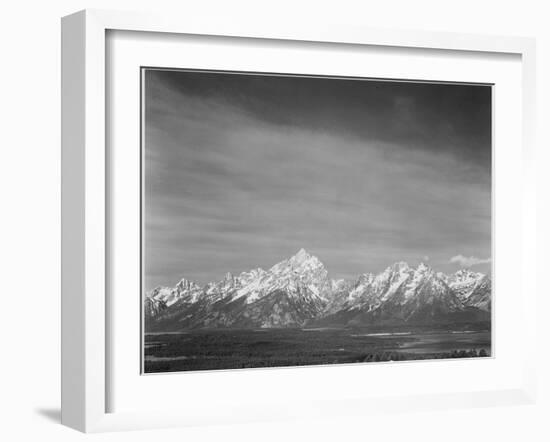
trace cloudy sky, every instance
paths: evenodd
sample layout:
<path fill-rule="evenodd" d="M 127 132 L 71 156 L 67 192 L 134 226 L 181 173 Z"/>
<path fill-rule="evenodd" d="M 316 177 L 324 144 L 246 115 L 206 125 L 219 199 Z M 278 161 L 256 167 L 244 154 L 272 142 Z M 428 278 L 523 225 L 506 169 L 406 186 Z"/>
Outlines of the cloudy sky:
<path fill-rule="evenodd" d="M 491 90 L 489 86 L 420 83 L 176 71 L 146 70 L 144 74 L 144 274 L 146 291 L 158 285 L 173 286 L 182 276 L 202 284 L 222 277 L 228 271 L 235 273 L 257 267 L 267 268 L 303 248 L 320 258 L 333 278 L 355 278 L 359 273 L 380 271 L 395 261 L 403 260 L 414 266 L 423 260 L 438 271 L 451 272 L 465 265 L 486 273 L 490 268 L 491 246 Z"/>

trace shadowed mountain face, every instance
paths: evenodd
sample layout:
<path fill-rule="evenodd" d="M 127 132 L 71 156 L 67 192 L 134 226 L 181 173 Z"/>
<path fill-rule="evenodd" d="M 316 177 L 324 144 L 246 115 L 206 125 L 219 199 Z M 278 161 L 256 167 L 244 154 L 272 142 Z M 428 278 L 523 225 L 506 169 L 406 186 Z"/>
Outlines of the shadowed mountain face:
<path fill-rule="evenodd" d="M 439 274 L 423 263 L 413 269 L 403 262 L 396 263 L 376 275 L 370 273 L 359 275 L 355 281 L 331 280 L 323 264 L 314 256 L 301 249 L 296 255 L 275 265 L 268 270 L 256 269 L 235 276 L 228 273 L 220 282 L 211 282 L 202 287 L 183 278 L 174 288 L 158 287 L 149 293 L 144 301 L 145 331 L 173 331 L 202 328 L 257 328 L 300 327 L 308 325 L 350 326 L 415 324 L 422 325 L 486 321 L 490 319 L 491 299 L 491 281 L 488 276 L 463 269 L 452 275 Z"/>

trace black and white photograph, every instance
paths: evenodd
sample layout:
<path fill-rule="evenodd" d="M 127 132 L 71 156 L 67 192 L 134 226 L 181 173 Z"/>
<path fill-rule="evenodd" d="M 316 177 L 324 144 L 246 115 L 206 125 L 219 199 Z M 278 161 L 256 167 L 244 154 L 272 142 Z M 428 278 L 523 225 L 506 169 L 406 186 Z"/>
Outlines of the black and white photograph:
<path fill-rule="evenodd" d="M 2 216 L 0 220 L 3 292 L 0 441 L 77 442 L 339 442 L 373 440 L 387 442 L 550 442 L 550 322 L 549 318 L 550 179 L 550 31 L 547 2 L 462 1 L 458 5 L 424 0 L 318 2 L 314 0 L 102 1 L 24 0 L 3 3 L 2 136 Z"/>
<path fill-rule="evenodd" d="M 403 80 L 150 68 L 142 68 L 141 139 L 141 237 L 142 373 L 412 361 L 492 357 L 492 85 Z"/>

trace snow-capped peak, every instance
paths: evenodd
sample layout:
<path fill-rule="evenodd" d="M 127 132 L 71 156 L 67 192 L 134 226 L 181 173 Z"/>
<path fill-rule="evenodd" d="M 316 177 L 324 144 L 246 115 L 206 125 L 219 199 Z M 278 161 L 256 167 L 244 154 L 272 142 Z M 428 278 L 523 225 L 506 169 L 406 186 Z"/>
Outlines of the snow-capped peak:
<path fill-rule="evenodd" d="M 185 279 L 187 278 L 183 278 L 177 283 L 175 288 L 179 291 L 200 289 L 199 284 L 198 286 L 195 282 Z"/>
<path fill-rule="evenodd" d="M 449 277 L 449 285 L 461 300 L 466 301 L 470 297 L 478 285 L 484 277 L 483 273 L 474 272 L 470 270 L 466 269 L 461 269 L 454 274 Z"/>
<path fill-rule="evenodd" d="M 297 263 L 301 263 L 311 258 L 311 255 L 303 248 L 301 248 L 295 255 L 290 258 L 290 261 L 293 262 Z"/>
<path fill-rule="evenodd" d="M 304 249 L 302 247 L 297 253 L 287 260 L 287 262 L 291 267 L 296 268 L 313 268 L 318 267 L 323 265 L 318 258 L 310 254 Z"/>
<path fill-rule="evenodd" d="M 170 306 L 180 300 L 183 299 L 190 302 L 195 302 L 202 293 L 201 287 L 192 281 L 182 278 L 176 285 L 174 288 L 162 287 L 157 287 L 148 294 L 148 297 L 157 301 L 162 301 L 166 306 Z"/>
<path fill-rule="evenodd" d="M 479 279 L 484 276 L 482 273 L 475 272 L 468 269 L 460 269 L 452 277 L 455 282 L 462 282 L 468 280 L 475 280 Z"/>
<path fill-rule="evenodd" d="M 401 261 L 400 261 L 393 264 L 392 268 L 397 271 L 402 271 L 409 270 L 410 268 L 407 262 Z"/>
<path fill-rule="evenodd" d="M 276 274 L 284 274 L 291 272 L 295 274 L 312 272 L 320 269 L 324 270 L 324 267 L 318 258 L 310 254 L 304 249 L 300 249 L 297 253 L 290 258 L 282 261 L 273 266 L 269 271 Z"/>
<path fill-rule="evenodd" d="M 224 277 L 223 282 L 228 283 L 233 283 L 235 279 L 232 273 L 231 272 L 227 272 Z"/>
<path fill-rule="evenodd" d="M 426 272 L 431 271 L 431 267 L 430 267 L 423 262 L 422 262 L 418 265 L 417 270 L 419 272 Z"/>

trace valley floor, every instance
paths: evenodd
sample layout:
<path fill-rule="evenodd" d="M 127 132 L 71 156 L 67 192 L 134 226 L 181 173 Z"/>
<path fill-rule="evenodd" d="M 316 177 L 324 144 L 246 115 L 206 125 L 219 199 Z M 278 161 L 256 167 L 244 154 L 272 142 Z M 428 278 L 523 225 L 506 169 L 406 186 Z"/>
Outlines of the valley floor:
<path fill-rule="evenodd" d="M 173 333 L 151 333 L 145 335 L 144 350 L 144 373 L 184 371 L 313 365 L 454 358 L 459 357 L 485 357 L 491 355 L 491 340 L 490 323 L 478 323 L 451 327 L 428 328 L 424 327 L 319 328 L 238 330 L 232 329 L 192 330 Z"/>

